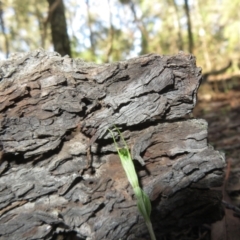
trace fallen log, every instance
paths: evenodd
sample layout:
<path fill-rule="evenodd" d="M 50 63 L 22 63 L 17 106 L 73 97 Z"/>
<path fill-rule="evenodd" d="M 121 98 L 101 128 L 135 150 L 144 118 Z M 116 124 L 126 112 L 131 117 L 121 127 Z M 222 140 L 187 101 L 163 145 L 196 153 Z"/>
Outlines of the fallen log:
<path fill-rule="evenodd" d="M 63 233 L 78 239 L 138 239 L 147 235 L 147 230 L 142 218 L 138 212 L 133 192 L 122 168 L 112 139 L 107 129 L 117 124 L 130 147 L 142 187 L 151 199 L 153 208 L 152 213 L 153 226 L 158 237 L 174 228 L 213 222 L 222 218 L 221 193 L 213 188 L 221 186 L 223 180 L 224 156 L 207 144 L 207 122 L 201 119 L 192 119 L 188 117 L 195 105 L 197 92 L 201 79 L 201 69 L 196 67 L 195 57 L 181 53 L 174 56 L 162 56 L 151 54 L 116 63 L 98 65 L 67 57 L 62 57 L 58 54 L 38 50 L 27 54 L 17 54 L 8 60 L 0 62 L 0 139 L 1 149 L 0 182 L 0 239 L 55 239 Z"/>

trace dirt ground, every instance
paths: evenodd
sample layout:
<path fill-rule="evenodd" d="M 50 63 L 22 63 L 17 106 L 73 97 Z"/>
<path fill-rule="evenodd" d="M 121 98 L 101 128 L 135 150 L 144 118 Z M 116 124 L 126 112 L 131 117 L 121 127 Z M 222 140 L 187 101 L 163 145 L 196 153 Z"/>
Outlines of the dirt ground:
<path fill-rule="evenodd" d="M 198 93 L 198 101 L 193 113 L 192 117 L 205 119 L 208 123 L 209 127 L 209 137 L 208 142 L 217 150 L 224 152 L 225 154 L 227 165 L 225 170 L 226 172 L 225 182 L 222 188 L 223 194 L 223 205 L 225 209 L 225 217 L 220 221 L 211 225 L 205 225 L 198 227 L 191 227 L 174 232 L 163 238 L 165 240 L 232 240 L 240 240 L 240 78 L 239 80 L 239 84 L 230 90 L 222 89 L 213 90 L 211 85 L 207 84 L 200 86 Z"/>
<path fill-rule="evenodd" d="M 209 127 L 208 138 L 209 144 L 213 145 L 215 149 L 224 152 L 225 154 L 227 165 L 227 176 L 225 187 L 228 194 L 234 204 L 238 207 L 240 207 L 240 82 L 239 84 L 239 89 L 235 89 L 223 92 L 208 93 L 208 96 L 204 95 L 203 91 L 200 87 L 199 96 L 199 100 L 195 108 L 193 113 L 194 117 L 201 118 L 205 119 L 208 123 Z"/>
<path fill-rule="evenodd" d="M 225 181 L 222 188 L 223 194 L 223 204 L 225 207 L 225 217 L 220 221 L 212 225 L 209 230 L 208 238 L 201 238 L 201 234 L 198 239 L 225 240 L 225 239 L 238 240 L 240 239 L 240 78 L 239 80 L 239 84 L 230 90 L 220 91 L 209 91 L 209 86 L 201 86 L 199 90 L 199 99 L 192 116 L 207 120 L 209 127 L 209 144 L 213 145 L 214 148 L 225 153 L 226 161 L 227 165 L 225 170 L 226 174 Z"/>

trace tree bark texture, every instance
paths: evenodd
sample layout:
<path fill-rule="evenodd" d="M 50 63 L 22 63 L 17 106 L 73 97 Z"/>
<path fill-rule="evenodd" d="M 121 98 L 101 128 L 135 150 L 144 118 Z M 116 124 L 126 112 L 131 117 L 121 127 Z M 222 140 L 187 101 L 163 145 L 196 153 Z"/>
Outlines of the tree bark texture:
<path fill-rule="evenodd" d="M 224 216 L 221 204 L 221 193 L 214 189 L 222 184 L 225 163 L 224 156 L 207 144 L 207 121 L 187 117 L 195 107 L 197 90 L 201 79 L 201 69 L 196 67 L 195 57 L 181 53 L 174 56 L 162 56 L 151 54 L 116 63 L 100 65 L 66 57 L 62 57 L 58 54 L 38 50 L 28 54 L 17 54 L 8 60 L 0 62 L 0 140 L 1 146 L 0 185 L 0 239 L 56 239 L 59 234 L 70 234 L 73 239 L 133 239 L 148 238 L 146 226 L 136 207 L 136 200 L 123 170 L 111 137 L 107 130 L 115 124 L 119 127 L 130 148 L 142 187 L 152 201 L 152 221 L 158 239 L 163 234 L 175 228 L 213 222 Z"/>

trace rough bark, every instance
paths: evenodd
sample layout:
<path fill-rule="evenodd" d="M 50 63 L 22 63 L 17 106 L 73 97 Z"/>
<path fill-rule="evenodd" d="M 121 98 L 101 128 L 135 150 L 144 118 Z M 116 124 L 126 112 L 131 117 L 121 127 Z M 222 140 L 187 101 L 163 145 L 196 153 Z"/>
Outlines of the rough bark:
<path fill-rule="evenodd" d="M 0 239 L 54 239 L 63 232 L 70 234 L 78 239 L 138 239 L 143 236 L 148 236 L 145 225 L 137 210 L 135 199 L 119 160 L 110 135 L 107 130 L 115 124 L 120 128 L 131 150 L 142 187 L 149 196 L 153 205 L 152 218 L 157 237 L 176 227 L 214 222 L 222 217 L 221 193 L 211 188 L 221 186 L 223 177 L 224 157 L 207 144 L 207 122 L 200 119 L 190 119 L 186 117 L 195 106 L 197 90 L 201 79 L 201 69 L 196 67 L 194 56 L 181 53 L 175 56 L 162 56 L 151 54 L 117 63 L 100 65 L 88 63 L 39 50 L 28 54 L 17 55 L 8 60 L 0 62 L 1 79 L 0 88 L 0 112 L 2 156 L 0 170 Z"/>

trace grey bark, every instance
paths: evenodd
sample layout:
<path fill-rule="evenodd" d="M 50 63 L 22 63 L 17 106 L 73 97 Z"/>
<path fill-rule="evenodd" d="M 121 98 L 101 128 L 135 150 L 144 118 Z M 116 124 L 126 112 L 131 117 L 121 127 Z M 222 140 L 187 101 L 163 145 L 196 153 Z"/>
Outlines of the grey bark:
<path fill-rule="evenodd" d="M 129 185 L 119 160 L 110 135 L 107 130 L 115 124 L 120 128 L 131 150 L 142 187 L 149 196 L 153 204 L 152 218 L 157 237 L 174 228 L 213 222 L 221 218 L 223 214 L 221 203 L 221 192 L 211 189 L 222 185 L 224 164 L 224 156 L 207 144 L 207 122 L 201 119 L 191 119 L 187 117 L 196 104 L 196 96 L 201 78 L 201 69 L 196 67 L 195 57 L 181 53 L 174 56 L 161 56 L 154 54 L 147 55 L 117 63 L 100 65 L 88 63 L 39 50 L 28 54 L 18 54 L 10 59 L 0 62 L 0 132 L 1 154 L 0 177 L 0 239 L 54 239 L 61 234 L 70 234 L 73 239 L 138 239 L 148 234 L 143 220 L 138 212 L 133 192 Z"/>

